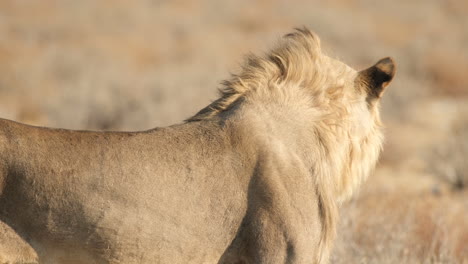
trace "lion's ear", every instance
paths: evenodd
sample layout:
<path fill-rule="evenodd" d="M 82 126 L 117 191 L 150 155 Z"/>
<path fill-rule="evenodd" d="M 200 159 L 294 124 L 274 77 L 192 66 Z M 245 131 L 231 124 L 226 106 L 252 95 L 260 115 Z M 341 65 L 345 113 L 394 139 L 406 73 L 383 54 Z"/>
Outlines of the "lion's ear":
<path fill-rule="evenodd" d="M 395 75 L 396 67 L 393 59 L 389 57 L 380 60 L 373 66 L 367 69 L 363 70 L 359 72 L 356 81 L 360 87 L 364 87 L 368 94 L 368 99 L 376 99 L 381 97 L 385 89 L 391 81 Z"/>

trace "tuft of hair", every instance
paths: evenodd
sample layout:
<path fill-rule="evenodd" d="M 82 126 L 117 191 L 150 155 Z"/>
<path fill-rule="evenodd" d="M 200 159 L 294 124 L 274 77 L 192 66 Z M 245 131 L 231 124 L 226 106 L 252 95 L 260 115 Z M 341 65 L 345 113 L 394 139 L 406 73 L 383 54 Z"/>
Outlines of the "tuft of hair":
<path fill-rule="evenodd" d="M 320 49 L 320 40 L 318 36 L 306 28 L 297 28 L 294 32 L 286 35 L 282 38 L 278 46 L 263 56 L 259 56 L 254 54 L 249 54 L 242 65 L 240 74 L 232 74 L 231 78 L 222 82 L 222 86 L 219 90 L 219 98 L 190 118 L 185 121 L 189 122 L 209 119 L 224 111 L 228 111 L 233 104 L 248 93 L 254 91 L 259 92 L 258 89 L 271 89 L 286 83 L 291 84 L 296 84 L 307 82 L 309 87 L 318 86 L 310 82 L 320 82 L 320 70 L 323 56 Z M 278 85 L 269 85 L 273 82 Z"/>

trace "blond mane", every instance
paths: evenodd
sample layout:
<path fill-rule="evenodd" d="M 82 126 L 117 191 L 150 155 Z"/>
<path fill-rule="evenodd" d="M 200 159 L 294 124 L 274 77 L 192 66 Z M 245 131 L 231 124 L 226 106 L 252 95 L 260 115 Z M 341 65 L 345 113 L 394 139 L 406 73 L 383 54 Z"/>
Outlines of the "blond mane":
<path fill-rule="evenodd" d="M 288 90 L 292 90 L 296 87 L 305 88 L 309 94 L 307 103 L 313 108 L 315 127 L 314 131 L 316 140 L 315 149 L 311 149 L 311 155 L 316 159 L 313 167 L 321 214 L 322 230 L 318 262 L 322 263 L 328 256 L 335 233 L 336 222 L 338 217 L 337 208 L 340 203 L 350 197 L 353 193 L 367 177 L 377 161 L 381 149 L 382 135 L 380 131 L 380 121 L 376 107 L 369 110 L 374 117 L 376 126 L 372 128 L 372 133 L 362 139 L 357 140 L 350 132 L 356 124 L 356 120 L 351 120 L 350 112 L 359 110 L 353 109 L 359 94 L 354 88 L 354 84 L 348 82 L 355 79 L 357 72 L 346 65 L 325 55 L 321 50 L 320 41 L 317 35 L 305 28 L 300 28 L 282 38 L 278 46 L 263 56 L 249 55 L 243 65 L 240 73 L 231 76 L 229 80 L 223 82 L 219 98 L 187 120 L 188 122 L 205 120 L 210 119 L 225 111 L 229 111 L 237 101 L 252 94 L 271 95 L 289 97 Z M 295 101 L 301 98 L 297 95 Z"/>
<path fill-rule="evenodd" d="M 209 119 L 224 111 L 228 110 L 235 102 L 250 92 L 254 92 L 266 94 L 272 92 L 272 89 L 285 89 L 285 86 L 295 85 L 306 86 L 311 91 L 319 92 L 323 91 L 323 83 L 331 79 L 330 70 L 335 71 L 333 81 L 340 76 L 339 72 L 345 70 L 346 64 L 342 69 L 333 65 L 333 60 L 324 55 L 321 51 L 319 37 L 306 28 L 297 28 L 294 32 L 286 35 L 281 40 L 278 46 L 263 56 L 259 56 L 252 54 L 248 55 L 239 74 L 233 74 L 230 79 L 222 82 L 222 86 L 219 90 L 220 97 L 209 105 L 201 110 L 195 115 L 185 121 L 197 121 Z"/>
<path fill-rule="evenodd" d="M 186 120 L 188 122 L 206 120 L 228 110 L 239 100 L 253 94 L 267 95 L 272 93 L 276 97 L 288 97 L 288 92 L 297 93 L 293 88 L 304 88 L 309 96 L 307 102 L 314 110 L 318 144 L 324 149 L 323 153 L 337 153 L 332 149 L 343 145 L 332 144 L 333 138 L 348 138 L 352 146 L 355 142 L 353 135 L 346 134 L 355 122 L 349 119 L 349 113 L 359 98 L 358 94 L 354 88 L 354 84 L 348 82 L 356 77 L 357 72 L 345 64 L 331 58 L 322 53 L 319 37 L 307 28 L 297 28 L 294 32 L 286 35 L 282 38 L 278 46 L 263 56 L 249 55 L 243 65 L 240 73 L 232 75 L 230 79 L 222 82 L 222 86 L 219 90 L 220 97 L 192 117 Z M 344 182 L 335 181 L 333 185 L 338 185 L 338 195 L 344 197 L 337 199 L 341 201 L 351 196 L 353 191 L 365 177 L 356 177 L 352 180 L 344 179 Z M 343 168 L 354 177 L 356 173 L 366 175 L 365 169 L 351 167 L 355 165 L 343 157 L 348 162 L 349 168 Z M 350 154 L 349 159 L 356 159 L 356 164 L 363 164 L 363 167 L 373 167 L 366 163 L 358 162 L 360 157 L 356 157 L 359 152 L 351 148 L 346 154 Z M 380 120 L 377 107 L 369 109 L 375 117 L 376 125 L 375 130 L 380 129 Z M 382 134 L 378 131 L 371 136 L 377 137 L 370 144 L 381 140 Z M 334 157 L 330 157 L 330 162 L 321 164 L 335 164 Z M 377 144 L 379 152 L 381 144 Z M 358 144 L 367 144 L 365 141 Z M 280 98 L 275 98 L 275 100 L 283 100 Z M 340 169 L 344 166 L 340 164 Z"/>

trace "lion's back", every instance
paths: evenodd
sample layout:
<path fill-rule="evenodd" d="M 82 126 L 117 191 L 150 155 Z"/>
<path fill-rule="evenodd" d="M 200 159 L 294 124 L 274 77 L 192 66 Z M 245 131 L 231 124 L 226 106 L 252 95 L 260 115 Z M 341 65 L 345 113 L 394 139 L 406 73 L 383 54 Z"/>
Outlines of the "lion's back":
<path fill-rule="evenodd" d="M 4 202 L 0 204 L 3 218 L 22 234 L 41 239 L 33 242 L 48 246 L 58 252 L 65 247 L 84 247 L 85 251 L 94 252 L 105 259 L 119 258 L 131 263 L 133 256 L 144 253 L 149 258 L 165 258 L 182 263 L 192 259 L 202 261 L 219 258 L 241 221 L 246 202 L 245 188 L 248 182 L 239 182 L 239 176 L 246 175 L 249 166 L 244 162 L 248 159 L 232 149 L 224 135 L 215 131 L 211 125 L 189 124 L 137 133 L 129 132 L 109 133 L 48 129 L 26 126 L 16 123 L 9 123 L 8 131 L 3 133 L 7 139 L 6 145 L 11 151 L 9 157 L 3 156 L 9 163 L 6 173 L 6 188 L 1 197 Z M 78 242 L 84 240 L 89 242 L 85 245 Z M 180 249 L 185 249 L 182 260 Z M 197 245 L 206 245 L 202 251 Z M 24 219 L 35 219 L 32 223 Z"/>

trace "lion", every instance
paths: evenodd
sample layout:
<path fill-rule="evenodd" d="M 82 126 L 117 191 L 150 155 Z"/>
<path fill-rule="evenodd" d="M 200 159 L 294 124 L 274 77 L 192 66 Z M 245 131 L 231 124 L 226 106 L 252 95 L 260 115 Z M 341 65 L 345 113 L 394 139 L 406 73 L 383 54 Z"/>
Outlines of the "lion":
<path fill-rule="evenodd" d="M 383 58 L 373 66 L 359 72 L 322 52 L 319 38 L 305 27 L 283 37 L 278 45 L 263 56 L 250 55 L 239 73 L 223 83 L 218 99 L 181 124 L 138 132 L 113 132 L 77 131 L 30 126 L 7 120 L 0 120 L 0 220 L 14 231 L 20 239 L 35 251 L 28 256 L 16 257 L 40 263 L 326 263 L 334 237 L 339 205 L 353 194 L 374 168 L 382 146 L 382 127 L 379 115 L 379 99 L 396 72 L 392 58 Z"/>

